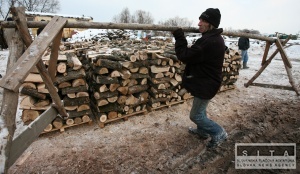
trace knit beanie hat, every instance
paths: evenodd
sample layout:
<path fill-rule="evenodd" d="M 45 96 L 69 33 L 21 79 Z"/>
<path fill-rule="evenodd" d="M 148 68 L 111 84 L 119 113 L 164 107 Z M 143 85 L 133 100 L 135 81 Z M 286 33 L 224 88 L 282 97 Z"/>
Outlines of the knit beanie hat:
<path fill-rule="evenodd" d="M 211 24 L 215 27 L 218 28 L 219 24 L 220 24 L 221 16 L 220 12 L 218 8 L 207 8 L 209 9 L 205 9 L 207 10 L 203 12 L 199 18 L 200 20 L 200 18 L 205 20 Z"/>

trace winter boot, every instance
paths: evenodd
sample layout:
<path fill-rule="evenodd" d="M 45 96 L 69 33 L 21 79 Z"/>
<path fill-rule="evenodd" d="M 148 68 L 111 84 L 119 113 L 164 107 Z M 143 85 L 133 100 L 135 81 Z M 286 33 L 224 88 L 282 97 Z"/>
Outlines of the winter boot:
<path fill-rule="evenodd" d="M 217 147 L 218 146 L 223 142 L 227 140 L 228 135 L 226 131 L 223 129 L 222 132 L 215 136 L 212 136 L 211 140 L 210 141 L 207 146 L 207 148 L 212 148 L 212 149 Z"/>
<path fill-rule="evenodd" d="M 204 140 L 209 138 L 210 137 L 209 134 L 203 132 L 197 129 L 190 127 L 189 126 L 188 132 L 195 135 L 198 135 L 200 139 L 204 139 Z"/>
<path fill-rule="evenodd" d="M 248 69 L 250 67 L 247 66 L 247 62 L 243 62 L 243 69 Z"/>

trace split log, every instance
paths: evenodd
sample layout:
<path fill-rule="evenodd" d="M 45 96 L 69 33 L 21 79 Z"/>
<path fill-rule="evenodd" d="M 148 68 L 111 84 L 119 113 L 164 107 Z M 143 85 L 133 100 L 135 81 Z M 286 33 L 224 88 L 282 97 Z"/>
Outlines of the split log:
<path fill-rule="evenodd" d="M 98 113 L 99 119 L 99 121 L 103 123 L 107 121 L 107 115 L 103 113 Z"/>
<path fill-rule="evenodd" d="M 118 87 L 117 90 L 118 91 L 122 94 L 125 95 L 127 95 L 128 91 L 128 86 L 120 86 L 122 87 Z"/>
<path fill-rule="evenodd" d="M 113 61 L 105 59 L 98 59 L 96 63 L 97 66 L 104 67 L 115 70 L 120 70 L 122 69 L 122 65 L 118 62 L 117 61 Z"/>
<path fill-rule="evenodd" d="M 74 93 L 68 93 L 70 94 L 65 94 L 70 98 L 76 98 L 76 94 Z"/>
<path fill-rule="evenodd" d="M 111 103 L 109 104 L 104 106 L 98 107 L 100 112 L 106 112 L 104 113 L 114 111 L 118 112 L 122 112 L 123 109 L 122 106 L 116 103 Z"/>
<path fill-rule="evenodd" d="M 99 74 L 99 75 L 108 74 L 109 72 L 109 70 L 105 67 L 99 67 L 97 66 L 93 68 L 94 73 Z"/>
<path fill-rule="evenodd" d="M 46 94 L 40 93 L 39 93 L 37 89 L 27 88 L 28 87 L 23 87 L 21 90 L 21 94 L 23 94 L 34 97 L 40 99 L 46 99 Z"/>
<path fill-rule="evenodd" d="M 108 104 L 110 103 L 106 100 L 108 99 L 101 99 L 97 100 L 97 106 L 100 106 L 98 107 L 103 106 Z"/>
<path fill-rule="evenodd" d="M 67 66 L 65 62 L 59 62 L 57 65 L 56 69 L 57 71 L 58 72 L 62 74 L 64 74 L 66 72 L 67 68 Z"/>
<path fill-rule="evenodd" d="M 77 109 L 79 107 L 77 106 L 64 106 L 64 108 L 68 111 L 72 111 Z"/>
<path fill-rule="evenodd" d="M 78 111 L 80 112 L 74 111 L 68 111 L 69 117 L 67 118 L 71 118 L 80 117 L 86 115 L 91 115 L 92 113 L 92 111 L 90 110 L 85 110 L 81 111 Z"/>
<path fill-rule="evenodd" d="M 83 104 L 79 106 L 78 105 L 77 112 L 78 112 L 86 110 L 90 110 L 90 106 L 87 104 Z"/>
<path fill-rule="evenodd" d="M 27 77 L 25 78 L 24 82 L 28 82 L 39 83 L 43 83 L 43 80 L 40 74 L 29 73 Z"/>
<path fill-rule="evenodd" d="M 95 99 L 100 100 L 98 99 L 103 99 L 117 96 L 118 95 L 118 91 L 112 91 L 114 92 L 110 91 L 105 91 L 107 92 L 98 93 L 100 92 L 94 92 L 94 95 Z"/>
<path fill-rule="evenodd" d="M 95 79 L 93 79 L 97 82 L 95 83 L 102 84 L 112 84 L 119 83 L 118 78 L 116 77 L 109 77 L 105 76 L 97 75 Z"/>
<path fill-rule="evenodd" d="M 21 117 L 22 121 L 26 124 L 30 123 L 30 122 L 35 120 L 40 114 L 39 111 L 33 110 L 29 110 L 25 109 L 22 111 L 22 115 Z"/>
<path fill-rule="evenodd" d="M 83 97 L 89 97 L 89 93 L 87 92 L 77 92 L 76 94 L 76 98 Z"/>
<path fill-rule="evenodd" d="M 168 72 L 170 68 L 170 66 L 159 67 L 154 65 L 153 65 L 149 68 L 151 68 L 151 72 L 154 73 L 159 73 Z"/>
<path fill-rule="evenodd" d="M 78 117 L 74 118 L 74 124 L 79 124 L 83 122 L 81 117 Z"/>
<path fill-rule="evenodd" d="M 117 96 L 113 97 L 107 98 L 107 101 L 111 103 L 113 103 L 117 101 L 118 97 L 119 96 Z"/>
<path fill-rule="evenodd" d="M 62 75 L 60 75 L 56 76 L 56 83 L 61 84 L 59 83 L 65 82 L 76 79 L 81 78 L 82 78 L 86 75 L 84 69 L 81 69 L 77 71 L 72 71 L 68 72 L 66 76 Z"/>
<path fill-rule="evenodd" d="M 36 108 L 39 107 L 50 106 L 50 100 L 49 99 L 45 99 L 43 100 L 39 100 L 34 103 L 34 105 Z"/>
<path fill-rule="evenodd" d="M 84 79 L 80 78 L 81 79 L 74 79 L 72 82 L 72 87 L 85 86 L 86 86 L 86 81 Z"/>
<path fill-rule="evenodd" d="M 87 86 L 78 86 L 76 87 L 70 87 L 62 88 L 61 92 L 62 92 L 63 95 L 69 94 L 77 92 L 84 92 L 88 91 Z"/>
<path fill-rule="evenodd" d="M 70 118 L 69 117 L 66 121 L 66 125 L 70 126 L 74 124 L 74 119 Z"/>
<path fill-rule="evenodd" d="M 36 85 L 34 83 L 28 82 L 23 83 L 20 87 L 21 88 L 26 88 L 37 89 Z"/>
<path fill-rule="evenodd" d="M 109 119 L 113 119 L 118 117 L 118 113 L 114 111 L 112 111 L 108 113 L 107 118 Z"/>
<path fill-rule="evenodd" d="M 59 88 L 63 88 L 70 87 L 73 85 L 69 82 L 63 82 L 59 84 L 58 87 Z"/>
<path fill-rule="evenodd" d="M 67 106 L 76 106 L 84 104 L 91 102 L 90 101 L 89 97 L 83 97 L 72 99 L 68 98 L 70 97 L 65 96 L 63 99 L 64 105 Z"/>
<path fill-rule="evenodd" d="M 50 132 L 52 130 L 53 126 L 52 124 L 48 124 L 48 126 L 42 131 L 46 132 Z"/>
<path fill-rule="evenodd" d="M 120 84 L 110 84 L 109 89 L 112 93 L 113 92 L 117 90 L 118 88 L 119 86 L 120 88 Z"/>
<path fill-rule="evenodd" d="M 55 127 L 53 128 L 59 129 L 63 127 L 63 119 L 60 117 L 56 117 L 52 123 L 52 125 Z"/>
<path fill-rule="evenodd" d="M 148 89 L 148 85 L 134 85 L 136 86 L 132 86 L 128 88 L 128 94 L 132 94 L 140 92 L 145 91 Z"/>
<path fill-rule="evenodd" d="M 78 58 L 74 53 L 67 53 L 66 55 L 67 59 L 67 62 L 68 66 L 75 70 L 79 70 L 82 66 L 82 64 Z"/>
<path fill-rule="evenodd" d="M 88 115 L 84 115 L 83 117 L 82 115 L 82 121 L 85 123 L 91 121 L 90 117 Z"/>
<path fill-rule="evenodd" d="M 133 79 L 145 78 L 149 78 L 149 75 L 147 74 L 146 74 L 135 73 L 131 74 L 130 78 Z"/>
<path fill-rule="evenodd" d="M 121 77 L 121 75 L 119 71 L 115 70 L 111 72 L 110 77 Z"/>

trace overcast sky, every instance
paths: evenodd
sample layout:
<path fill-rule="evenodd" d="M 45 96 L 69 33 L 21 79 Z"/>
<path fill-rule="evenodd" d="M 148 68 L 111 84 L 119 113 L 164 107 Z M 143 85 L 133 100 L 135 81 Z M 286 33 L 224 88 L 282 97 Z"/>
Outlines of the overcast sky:
<path fill-rule="evenodd" d="M 201 13 L 208 8 L 219 8 L 222 16 L 221 19 L 220 28 L 229 29 L 253 29 L 258 30 L 262 33 L 269 33 L 280 32 L 288 34 L 295 34 L 300 32 L 300 23 L 299 18 L 300 0 L 204 0 L 155 0 L 85 0 L 81 1 L 77 0 L 61 0 L 61 9 L 58 13 L 72 15 L 84 15 L 93 17 L 95 22 L 111 22 L 113 17 L 121 12 L 125 8 L 127 7 L 132 15 L 137 10 L 142 10 L 148 12 L 153 16 L 155 25 L 159 21 L 163 21 L 176 16 L 194 21 L 194 27 L 197 27 L 198 19 Z"/>

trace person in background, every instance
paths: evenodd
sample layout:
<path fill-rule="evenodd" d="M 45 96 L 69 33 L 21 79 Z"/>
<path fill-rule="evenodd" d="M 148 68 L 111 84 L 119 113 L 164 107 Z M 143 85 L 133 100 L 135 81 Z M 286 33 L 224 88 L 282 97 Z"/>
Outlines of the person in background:
<path fill-rule="evenodd" d="M 39 29 L 38 27 L 37 34 L 38 36 L 42 31 L 44 28 L 45 27 L 40 27 Z M 45 21 L 43 18 L 41 21 Z"/>
<path fill-rule="evenodd" d="M 194 96 L 193 104 L 190 113 L 190 118 L 197 126 L 197 128 L 189 127 L 189 132 L 205 139 L 212 137 L 207 145 L 208 148 L 214 148 L 227 139 L 228 134 L 223 127 L 207 117 L 206 109 L 210 101 L 217 93 L 221 85 L 222 69 L 226 47 L 223 39 L 221 35 L 223 29 L 219 27 L 221 16 L 219 9 L 215 8 L 209 8 L 200 15 L 198 24 L 200 33 L 202 33 L 202 37 L 197 40 L 191 47 L 189 47 L 183 31 L 181 28 L 174 31 L 172 33 L 175 38 L 175 51 L 179 60 L 186 64 L 185 71 L 184 70 L 182 85 L 186 89 Z"/>
<path fill-rule="evenodd" d="M 240 37 L 238 41 L 238 46 L 241 51 L 243 64 L 243 69 L 248 69 L 249 67 L 247 66 L 248 58 L 249 58 L 248 55 L 248 50 L 250 47 L 249 38 L 245 37 Z M 246 33 L 250 33 L 250 31 L 249 30 L 245 30 Z"/>

